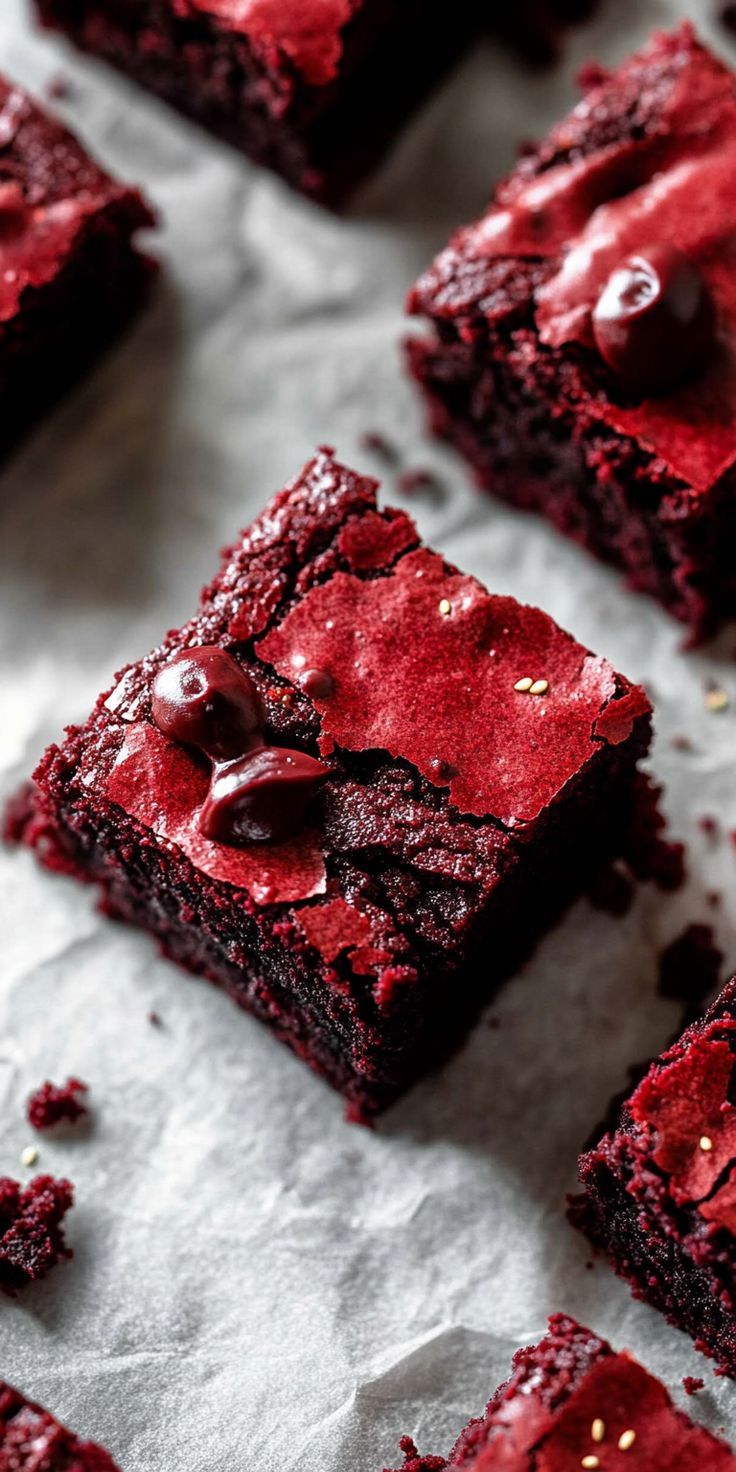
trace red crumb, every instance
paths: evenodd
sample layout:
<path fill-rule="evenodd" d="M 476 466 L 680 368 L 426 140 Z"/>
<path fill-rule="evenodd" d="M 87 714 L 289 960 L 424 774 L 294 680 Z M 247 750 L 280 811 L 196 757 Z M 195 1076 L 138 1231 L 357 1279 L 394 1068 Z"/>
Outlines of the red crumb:
<path fill-rule="evenodd" d="M 671 739 L 671 744 L 672 748 L 679 751 L 688 752 L 693 750 L 693 744 L 689 737 L 681 733 L 674 735 Z"/>
<path fill-rule="evenodd" d="M 705 896 L 706 902 L 711 908 L 717 908 L 721 903 L 722 896 L 720 892 L 714 890 L 712 891 L 708 891 Z"/>
<path fill-rule="evenodd" d="M 682 1381 L 683 1387 L 686 1393 L 690 1396 L 694 1395 L 704 1388 L 704 1381 L 701 1377 L 685 1376 Z"/>
<path fill-rule="evenodd" d="M 72 1257 L 72 1251 L 66 1246 L 62 1221 L 73 1204 L 73 1185 L 67 1180 L 40 1174 L 24 1188 L 10 1177 L 0 1177 L 0 1291 L 11 1296 L 28 1283 L 42 1278 L 63 1258 Z"/>
<path fill-rule="evenodd" d="M 402 472 L 397 478 L 397 488 L 402 494 L 410 495 L 422 492 L 442 492 L 443 486 L 441 481 L 434 471 L 428 468 L 419 468 L 409 469 Z"/>
<path fill-rule="evenodd" d="M 388 464 L 397 464 L 399 457 L 398 450 L 391 440 L 379 430 L 369 430 L 361 434 L 359 441 L 360 447 L 367 452 L 379 456 Z"/>
<path fill-rule="evenodd" d="M 27 1102 L 27 1117 L 33 1128 L 39 1131 L 46 1131 L 63 1122 L 73 1124 L 89 1113 L 83 1099 L 88 1091 L 88 1086 L 79 1079 L 69 1078 L 64 1086 L 57 1086 L 49 1081 L 45 1082 L 30 1095 Z"/>
<path fill-rule="evenodd" d="M 719 830 L 719 826 L 717 818 L 711 814 L 703 814 L 698 821 L 701 831 L 708 836 L 715 836 Z"/>
<path fill-rule="evenodd" d="M 48 82 L 45 90 L 48 98 L 52 101 L 68 101 L 73 100 L 75 93 L 74 86 L 69 78 L 59 73 L 52 77 Z"/>
<path fill-rule="evenodd" d="M 683 1004 L 686 1020 L 699 1013 L 705 998 L 718 987 L 723 954 L 714 943 L 714 933 L 710 926 L 693 923 L 660 952 L 658 986 L 660 995 Z"/>
<path fill-rule="evenodd" d="M 591 904 L 597 909 L 618 917 L 625 915 L 631 906 L 634 894 L 634 885 L 630 875 L 621 865 L 613 863 L 595 876 L 587 892 L 587 896 Z"/>
<path fill-rule="evenodd" d="M 149 1011 L 147 1018 L 148 1022 L 153 1026 L 158 1027 L 162 1026 L 162 1020 L 159 1014 L 155 1011 Z"/>

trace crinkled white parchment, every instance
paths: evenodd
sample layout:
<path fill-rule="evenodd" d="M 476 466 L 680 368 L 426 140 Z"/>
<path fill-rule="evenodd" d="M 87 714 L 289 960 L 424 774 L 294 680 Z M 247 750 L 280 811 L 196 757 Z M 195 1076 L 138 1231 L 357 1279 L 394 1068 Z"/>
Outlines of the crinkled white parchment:
<path fill-rule="evenodd" d="M 127 341 L 29 442 L 0 479 L 0 638 L 2 642 L 1 788 L 9 793 L 66 721 L 83 716 L 115 667 L 147 649 L 189 613 L 221 546 L 324 440 L 362 469 L 379 469 L 358 445 L 362 430 L 379 427 L 403 446 L 407 463 L 440 469 L 447 494 L 407 500 L 428 540 L 494 588 L 538 603 L 650 690 L 657 704 L 656 769 L 666 783 L 671 826 L 689 842 L 691 884 L 674 898 L 644 888 L 622 922 L 579 904 L 493 1006 L 497 1031 L 482 1022 L 445 1072 L 416 1088 L 372 1133 L 344 1123 L 339 1100 L 258 1026 L 211 989 L 156 958 L 147 938 L 99 919 L 85 890 L 39 871 L 28 854 L 1 854 L 0 1171 L 22 1174 L 25 1095 L 44 1078 L 79 1074 L 93 1086 L 94 1129 L 76 1140 L 42 1142 L 40 1167 L 74 1179 L 79 1202 L 69 1222 L 75 1260 L 14 1302 L 0 1302 L 0 1372 L 109 1448 L 127 1472 L 380 1472 L 406 1430 L 427 1450 L 444 1451 L 508 1371 L 512 1351 L 542 1334 L 547 1312 L 564 1308 L 640 1355 L 683 1399 L 680 1377 L 704 1374 L 708 1390 L 687 1409 L 736 1433 L 736 1394 L 657 1313 L 635 1303 L 603 1262 L 588 1272 L 588 1251 L 561 1215 L 579 1146 L 634 1060 L 659 1049 L 676 1023 L 676 1009 L 655 997 L 656 952 L 688 921 L 715 914 L 722 945 L 736 965 L 736 848 L 700 833 L 698 816 L 716 813 L 724 831 L 736 828 L 736 630 L 705 651 L 683 655 L 674 623 L 544 526 L 476 495 L 455 458 L 425 442 L 420 409 L 399 365 L 403 292 L 455 225 L 476 213 L 519 138 L 541 132 L 570 105 L 574 68 L 589 54 L 618 60 L 656 24 L 706 9 L 704 1 L 609 0 L 599 21 L 575 36 L 557 73 L 530 75 L 497 46 L 478 49 L 404 137 L 391 162 L 341 221 L 310 206 L 101 67 L 76 60 L 57 40 L 35 36 L 20 0 L 2 0 L 0 65 L 39 91 L 61 69 L 74 88 L 60 111 L 113 170 L 143 183 L 162 214 L 165 275 L 154 306 Z M 720 716 L 705 711 L 702 684 L 710 677 L 731 692 L 732 708 Z M 709 912 L 704 894 L 722 889 L 721 912 Z M 670 746 L 675 733 L 691 736 L 692 753 Z"/>

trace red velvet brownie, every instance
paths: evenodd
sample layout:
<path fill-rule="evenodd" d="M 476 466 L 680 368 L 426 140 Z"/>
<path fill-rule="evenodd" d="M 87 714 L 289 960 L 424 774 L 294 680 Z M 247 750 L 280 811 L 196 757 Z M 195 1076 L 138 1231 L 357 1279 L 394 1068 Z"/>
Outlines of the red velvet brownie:
<path fill-rule="evenodd" d="M 421 545 L 414 525 L 404 512 L 376 509 L 376 483 L 351 472 L 323 450 L 228 550 L 192 621 L 119 676 L 86 723 L 48 751 L 35 774 L 36 788 L 26 817 L 14 815 L 13 832 L 35 846 L 45 862 L 98 883 L 107 910 L 156 933 L 166 954 L 223 986 L 342 1092 L 358 1117 L 380 1109 L 456 1044 L 483 999 L 601 864 L 625 842 L 642 788 L 636 765 L 650 741 L 650 709 L 645 695 L 537 610 L 492 594 Z"/>
<path fill-rule="evenodd" d="M 655 596 L 699 637 L 736 611 L 736 235 L 732 206 L 736 174 L 736 83 L 731 72 L 701 46 L 689 24 L 670 34 L 656 34 L 647 47 L 611 75 L 594 66 L 585 70 L 583 100 L 542 144 L 524 154 L 480 221 L 460 231 L 414 288 L 409 309 L 432 320 L 433 334 L 409 343 L 410 368 L 428 396 L 433 428 L 466 455 L 480 484 L 519 507 L 541 511 L 565 532 L 626 572 L 631 585 Z"/>
<path fill-rule="evenodd" d="M 0 75 L 0 404 L 2 411 L 0 454 L 10 448 L 20 435 L 81 374 L 125 326 L 142 303 L 151 278 L 152 263 L 135 249 L 135 233 L 155 221 L 139 193 L 112 180 L 88 155 L 68 131 L 48 115 L 20 88 Z"/>
<path fill-rule="evenodd" d="M 72 1252 L 65 1244 L 63 1221 L 73 1202 L 73 1187 L 68 1180 L 39 1175 L 25 1187 L 8 1177 L 0 1177 L 0 1291 L 12 1296 L 22 1287 L 45 1276 L 63 1258 L 71 1258 Z"/>
<path fill-rule="evenodd" d="M 615 1107 L 613 1125 L 580 1160 L 580 1177 L 585 1193 L 572 1202 L 571 1218 L 595 1244 L 606 1249 L 617 1272 L 628 1280 L 636 1296 L 647 1300 L 695 1339 L 698 1348 L 713 1356 L 727 1373 L 736 1375 L 736 1078 L 736 977 L 704 1016 L 696 1022 L 656 1061 L 627 1101 Z"/>
<path fill-rule="evenodd" d="M 494 1395 L 481 1419 L 470 1421 L 447 1458 L 419 1455 L 409 1437 L 401 1442 L 405 1458 L 402 1472 L 443 1472 L 454 1467 L 465 1472 L 571 1472 L 576 1469 L 605 1472 L 659 1472 L 668 1467 L 675 1472 L 736 1472 L 736 1457 L 725 1443 L 698 1425 L 674 1405 L 665 1387 L 626 1352 L 615 1352 L 609 1344 L 565 1315 L 551 1317 L 547 1336 L 537 1345 L 517 1352 L 511 1377 Z"/>
<path fill-rule="evenodd" d="M 42 1407 L 32 1401 L 0 1379 L 0 1472 L 119 1472 L 117 1465 L 103 1448 L 90 1442 L 83 1442 Z"/>
<path fill-rule="evenodd" d="M 462 51 L 473 34 L 490 22 L 478 0 L 462 0 L 450 11 L 438 0 L 115 0 L 35 0 L 42 23 L 65 31 L 77 45 L 113 64 L 259 162 L 277 171 L 297 189 L 323 202 L 337 204 L 380 159 L 408 115 Z M 512 19 L 498 6 L 498 21 L 529 53 L 548 54 L 562 26 L 590 10 L 591 0 L 522 0 Z"/>

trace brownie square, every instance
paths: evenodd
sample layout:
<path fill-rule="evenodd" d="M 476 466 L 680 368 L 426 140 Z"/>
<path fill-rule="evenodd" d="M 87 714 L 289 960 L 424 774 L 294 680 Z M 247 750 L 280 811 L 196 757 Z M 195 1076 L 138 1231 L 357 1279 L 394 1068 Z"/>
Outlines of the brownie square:
<path fill-rule="evenodd" d="M 91 364 L 123 329 L 143 302 L 153 273 L 152 262 L 135 248 L 135 233 L 156 223 L 138 191 L 118 183 L 103 171 L 59 122 L 51 118 L 18 86 L 0 74 L 0 455 L 12 447 L 21 435 Z"/>
<path fill-rule="evenodd" d="M 646 696 L 536 610 L 494 595 L 423 546 L 406 513 L 376 507 L 376 483 L 349 471 L 323 449 L 231 547 L 192 620 L 143 660 L 123 671 L 100 698 L 88 722 L 45 753 L 28 813 L 13 812 L 13 833 L 34 845 L 45 862 L 97 883 L 107 911 L 153 931 L 166 954 L 221 985 L 344 1094 L 354 1115 L 367 1118 L 457 1044 L 480 1004 L 594 874 L 625 842 L 642 796 L 637 764 L 650 742 L 650 709 Z"/>
<path fill-rule="evenodd" d="M 295 188 L 323 203 L 338 204 L 381 158 L 405 120 L 460 55 L 471 36 L 496 19 L 532 55 L 549 55 L 562 26 L 589 10 L 591 0 L 521 0 L 511 23 L 501 7 L 492 6 L 490 22 L 480 0 L 460 0 L 451 10 L 436 0 L 226 0 L 95 0 L 35 0 L 42 23 L 63 30 L 80 47 L 108 61 L 248 155 L 282 175 Z"/>
<path fill-rule="evenodd" d="M 511 1378 L 495 1393 L 481 1418 L 470 1421 L 447 1458 L 419 1455 L 410 1438 L 403 1439 L 404 1463 L 401 1472 L 444 1472 L 452 1467 L 470 1472 L 571 1472 L 575 1469 L 605 1472 L 660 1472 L 668 1466 L 675 1472 L 734 1472 L 736 1460 L 729 1447 L 675 1406 L 665 1386 L 626 1352 L 615 1352 L 608 1343 L 567 1316 L 555 1315 L 549 1321 L 548 1332 L 539 1344 L 516 1352 Z"/>
<path fill-rule="evenodd" d="M 656 597 L 699 638 L 736 612 L 736 271 L 734 267 L 733 193 L 736 182 L 736 85 L 733 74 L 701 45 L 690 25 L 657 36 L 613 74 L 589 66 L 582 77 L 583 100 L 540 146 L 526 151 L 479 221 L 459 231 L 411 292 L 409 310 L 432 321 L 432 333 L 409 343 L 409 367 L 428 398 L 432 428 L 463 452 L 479 484 L 520 508 L 540 511 L 565 533 L 624 570 L 631 585 Z"/>
<path fill-rule="evenodd" d="M 596 1145 L 580 1158 L 580 1179 L 585 1192 L 571 1203 L 571 1218 L 595 1244 L 607 1252 L 616 1271 L 630 1283 L 634 1293 L 665 1313 L 670 1322 L 692 1335 L 699 1349 L 714 1357 L 725 1372 L 736 1376 L 736 1179 L 733 1168 L 736 1157 L 735 1059 L 736 1049 L 736 978 L 732 979 L 707 1013 L 692 1025 L 652 1066 L 627 1101 L 615 1104 L 613 1123 Z"/>
<path fill-rule="evenodd" d="M 119 1472 L 119 1468 L 103 1448 L 90 1442 L 83 1442 L 43 1408 L 0 1379 L 0 1468 L 8 1472 Z"/>

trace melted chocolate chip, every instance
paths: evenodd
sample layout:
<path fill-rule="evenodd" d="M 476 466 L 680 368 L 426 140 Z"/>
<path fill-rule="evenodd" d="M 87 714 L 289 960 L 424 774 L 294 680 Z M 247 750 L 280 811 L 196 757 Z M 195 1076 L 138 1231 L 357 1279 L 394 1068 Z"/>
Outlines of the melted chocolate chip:
<path fill-rule="evenodd" d="M 318 699 L 328 699 L 334 692 L 334 682 L 332 677 L 326 670 L 316 669 L 305 669 L 297 678 L 301 689 L 309 696 Z"/>
<path fill-rule="evenodd" d="M 602 358 L 630 390 L 646 395 L 668 392 L 696 372 L 714 346 L 716 321 L 714 305 L 706 283 L 695 265 L 680 251 L 668 245 L 655 245 L 623 262 L 612 272 L 593 310 L 592 322 L 595 341 Z"/>
<path fill-rule="evenodd" d="M 235 760 L 221 764 L 214 769 L 209 792 L 200 814 L 199 827 L 207 838 L 234 845 L 279 840 L 292 836 L 302 827 L 306 810 L 318 783 L 329 770 L 323 763 L 300 751 L 262 746 Z"/>
<path fill-rule="evenodd" d="M 180 653 L 162 668 L 154 681 L 152 693 L 152 714 L 157 727 L 170 739 L 198 748 L 215 762 L 240 755 L 255 744 L 261 744 L 259 733 L 263 717 L 256 689 L 249 677 L 233 657 L 217 646 L 202 646 Z"/>

